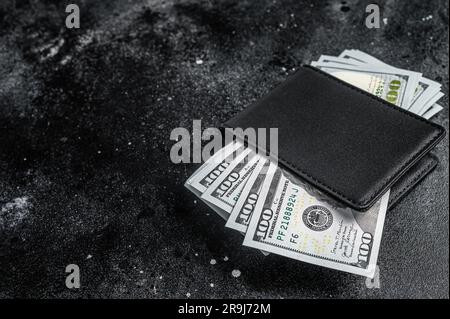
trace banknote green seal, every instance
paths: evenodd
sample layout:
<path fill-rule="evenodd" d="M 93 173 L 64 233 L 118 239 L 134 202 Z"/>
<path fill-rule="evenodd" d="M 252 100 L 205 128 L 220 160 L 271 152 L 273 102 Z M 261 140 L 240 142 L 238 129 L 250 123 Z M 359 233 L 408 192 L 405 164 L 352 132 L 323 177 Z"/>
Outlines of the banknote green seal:
<path fill-rule="evenodd" d="M 314 205 L 309 207 L 304 210 L 302 217 L 304 224 L 310 229 L 314 231 L 322 231 L 327 230 L 331 226 L 333 222 L 333 218 L 332 214 L 326 207 L 318 205 Z"/>

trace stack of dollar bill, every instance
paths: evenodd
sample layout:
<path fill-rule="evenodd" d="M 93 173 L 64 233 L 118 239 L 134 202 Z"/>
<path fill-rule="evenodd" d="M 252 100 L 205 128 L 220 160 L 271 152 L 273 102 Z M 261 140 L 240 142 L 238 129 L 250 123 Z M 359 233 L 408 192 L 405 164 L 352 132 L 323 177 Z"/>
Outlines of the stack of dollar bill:
<path fill-rule="evenodd" d="M 421 73 L 402 69 L 391 66 L 368 54 L 358 50 L 344 50 L 338 57 L 326 55 L 322 55 L 319 59 L 310 64 L 336 77 L 373 94 L 411 112 L 428 119 L 440 112 L 444 108 L 435 103 L 445 95 L 441 92 L 441 84 L 423 77 Z"/>
<path fill-rule="evenodd" d="M 225 226 L 241 232 L 244 236 L 243 244 L 261 250 L 264 255 L 271 253 L 326 267 L 369 277 L 374 277 L 378 254 L 389 197 L 389 191 L 368 211 L 363 213 L 341 206 L 329 200 L 319 192 L 306 185 L 269 159 L 247 147 L 238 141 L 233 141 L 217 152 L 208 160 L 186 181 L 185 186 L 227 221 Z M 357 50 L 345 50 L 339 57 L 323 56 L 311 65 L 320 69 L 392 103 L 426 118 L 431 117 L 442 109 L 436 102 L 442 95 L 439 84 L 423 77 L 421 74 L 392 67 L 367 54 Z"/>

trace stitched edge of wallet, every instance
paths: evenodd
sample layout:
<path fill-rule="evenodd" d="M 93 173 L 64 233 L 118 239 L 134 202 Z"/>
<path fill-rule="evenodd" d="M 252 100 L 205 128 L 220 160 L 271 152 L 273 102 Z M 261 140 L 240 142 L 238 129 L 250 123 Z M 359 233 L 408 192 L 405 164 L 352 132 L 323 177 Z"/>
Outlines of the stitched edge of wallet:
<path fill-rule="evenodd" d="M 437 162 L 434 158 L 430 158 L 430 160 L 426 167 L 419 171 L 411 181 L 399 191 L 396 192 L 395 196 L 390 199 L 388 204 L 389 208 L 392 208 L 406 193 L 409 189 L 419 181 L 422 179 L 431 171 L 437 166 Z"/>
<path fill-rule="evenodd" d="M 417 156 L 434 143 L 438 141 L 439 138 L 443 138 L 445 131 L 441 126 L 424 119 L 412 113 L 406 111 L 401 108 L 371 94 L 334 77 L 318 69 L 308 65 L 302 66 L 308 68 L 315 72 L 328 78 L 341 85 L 343 85 L 378 102 L 385 106 L 390 110 L 399 112 L 414 119 L 422 122 L 437 129 L 438 130 L 428 142 L 423 145 L 418 151 L 414 152 L 404 164 L 386 179 L 388 180 L 383 185 L 372 192 L 368 199 L 360 203 L 356 202 L 340 192 L 334 189 L 307 173 L 291 162 L 281 157 L 279 158 L 287 164 L 312 180 L 333 194 L 341 197 L 359 208 L 364 209 L 377 197 L 379 192 L 389 184 L 396 175 L 397 175 L 415 160 L 417 160 Z"/>

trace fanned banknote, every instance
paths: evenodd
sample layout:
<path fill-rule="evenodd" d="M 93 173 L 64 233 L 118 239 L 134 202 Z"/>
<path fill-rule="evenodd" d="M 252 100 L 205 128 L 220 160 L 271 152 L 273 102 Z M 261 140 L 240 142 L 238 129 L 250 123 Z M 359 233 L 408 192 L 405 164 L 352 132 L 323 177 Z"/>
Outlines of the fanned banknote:
<path fill-rule="evenodd" d="M 406 109 L 408 109 L 413 98 L 420 77 L 419 73 L 402 70 L 402 71 L 393 69 L 370 66 L 357 66 L 335 63 L 326 63 L 314 62 L 310 64 L 342 80 L 358 87 L 391 103 Z"/>
<path fill-rule="evenodd" d="M 233 208 L 241 193 L 241 191 L 258 163 L 260 156 L 256 154 L 248 148 L 241 153 L 205 191 L 200 197 L 229 214 Z"/>
<path fill-rule="evenodd" d="M 362 51 L 352 49 L 350 50 L 345 50 L 338 56 L 322 55 L 317 61 L 313 61 L 311 64 L 347 82 L 382 98 L 411 112 L 428 119 L 440 112 L 443 108 L 435 103 L 445 95 L 441 91 L 441 85 L 435 81 L 428 79 L 418 72 L 413 72 L 394 67 Z M 404 76 L 405 74 L 416 75 L 411 77 Z M 397 73 L 398 79 L 394 78 L 394 73 Z M 373 73 L 372 70 L 378 70 L 378 73 Z M 407 85 L 409 81 L 410 87 L 406 89 Z"/>
<path fill-rule="evenodd" d="M 242 192 L 243 196 L 240 196 L 229 217 L 226 224 L 227 227 L 237 230 L 241 232 L 246 232 L 249 223 L 262 189 L 267 176 L 273 175 L 275 173 L 277 166 L 273 163 L 266 159 L 262 159 L 259 163 Z"/>
<path fill-rule="evenodd" d="M 231 142 L 217 152 L 211 157 L 198 169 L 193 173 L 185 183 L 185 187 L 187 188 L 197 196 L 224 219 L 228 219 L 229 214 L 201 198 L 202 194 L 207 190 L 209 185 L 213 183 L 226 169 L 234 159 L 238 157 L 244 150 L 243 144 L 236 142 Z"/>
<path fill-rule="evenodd" d="M 192 188 L 201 193 L 203 193 L 208 187 L 228 166 L 233 159 L 237 157 L 237 153 L 243 150 L 243 144 L 236 142 L 232 142 L 227 145 L 221 149 L 217 152 L 210 158 L 198 169 L 190 177 L 186 182 L 186 186 L 192 187 Z"/>
<path fill-rule="evenodd" d="M 278 168 L 274 175 L 268 175 L 255 207 L 244 241 L 244 245 L 314 264 L 369 277 L 373 277 L 375 272 L 378 253 L 389 196 L 389 191 L 368 211 L 363 213 L 331 206 L 327 203 L 323 202 L 312 196 L 296 181 L 286 177 L 282 169 Z"/>

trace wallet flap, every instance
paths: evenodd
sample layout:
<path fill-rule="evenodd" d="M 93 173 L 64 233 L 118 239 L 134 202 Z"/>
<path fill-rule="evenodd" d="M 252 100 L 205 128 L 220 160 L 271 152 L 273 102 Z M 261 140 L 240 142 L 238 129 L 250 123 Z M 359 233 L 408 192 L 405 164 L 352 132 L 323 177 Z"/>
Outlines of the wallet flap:
<path fill-rule="evenodd" d="M 252 128 L 278 128 L 278 161 L 308 183 L 355 210 L 366 211 L 409 169 L 436 145 L 445 133 L 443 128 L 355 87 L 313 67 L 306 66 L 301 68 L 271 92 L 260 100 L 248 107 L 226 123 L 227 127 Z M 266 147 L 265 143 L 257 145 L 260 150 L 270 151 L 270 146 Z M 399 94 L 403 94 L 400 87 Z"/>

